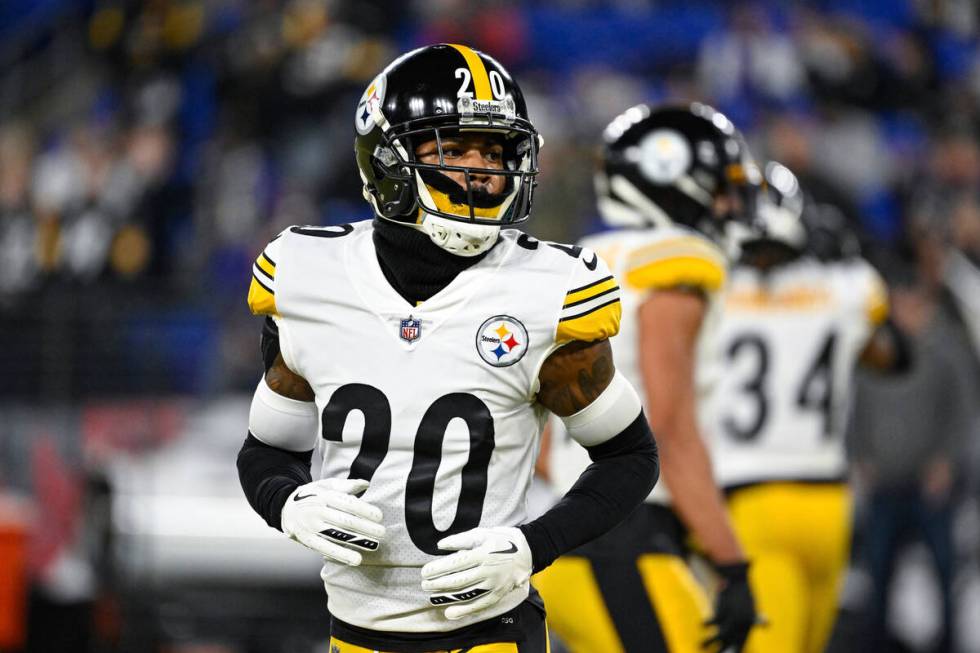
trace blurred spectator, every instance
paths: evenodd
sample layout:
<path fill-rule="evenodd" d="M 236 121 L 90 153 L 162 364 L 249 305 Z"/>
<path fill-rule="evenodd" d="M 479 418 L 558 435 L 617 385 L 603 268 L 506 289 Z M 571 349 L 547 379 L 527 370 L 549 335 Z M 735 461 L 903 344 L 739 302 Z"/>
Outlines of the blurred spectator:
<path fill-rule="evenodd" d="M 934 561 L 942 603 L 942 635 L 936 651 L 951 652 L 954 631 L 952 587 L 955 559 L 951 532 L 956 480 L 963 471 L 959 465 L 974 417 L 976 390 L 965 367 L 972 355 L 968 345 L 961 340 L 951 317 L 934 292 L 923 288 L 907 288 L 894 293 L 894 318 L 913 340 L 914 367 L 909 374 L 899 377 L 860 376 L 852 428 L 854 460 L 870 495 L 864 532 L 873 587 L 873 651 L 887 652 L 889 594 L 897 557 L 907 538 L 923 539 Z"/>
<path fill-rule="evenodd" d="M 806 84 L 805 73 L 795 42 L 788 34 L 775 30 L 764 3 L 752 2 L 732 4 L 726 29 L 703 40 L 698 57 L 697 73 L 703 90 L 723 105 L 741 99 L 757 98 L 786 104 L 799 97 Z"/>

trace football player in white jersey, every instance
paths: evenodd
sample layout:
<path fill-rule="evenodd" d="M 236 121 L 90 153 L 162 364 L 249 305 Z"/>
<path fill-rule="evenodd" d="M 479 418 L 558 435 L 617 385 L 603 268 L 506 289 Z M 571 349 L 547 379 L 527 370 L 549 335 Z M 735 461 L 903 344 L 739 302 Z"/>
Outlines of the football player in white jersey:
<path fill-rule="evenodd" d="M 663 479 L 643 507 L 606 536 L 562 559 L 534 580 L 549 606 L 549 622 L 573 652 L 740 650 L 757 616 L 747 580 L 747 559 L 729 524 L 722 495 L 714 481 L 708 453 L 698 425 L 698 402 L 711 378 L 694 378 L 698 359 L 710 358 L 710 336 L 719 292 L 726 276 L 726 255 L 719 244 L 729 221 L 752 217 L 754 197 L 763 179 L 737 130 L 725 116 L 703 104 L 651 108 L 643 104 L 627 110 L 607 127 L 596 184 L 600 213 L 607 224 L 617 229 L 581 241 L 597 251 L 624 283 L 622 332 L 613 342 L 617 368 L 643 391 L 644 404 L 660 445 Z M 565 435 L 556 435 L 550 444 L 549 473 L 558 488 L 566 488 L 588 462 L 572 450 Z M 713 611 L 706 595 L 686 564 L 689 531 L 719 573 L 720 582 Z"/>
<path fill-rule="evenodd" d="M 540 241 L 509 227 L 528 218 L 540 143 L 518 86 L 498 61 L 465 46 L 443 44 L 412 51 L 389 65 L 368 87 L 355 111 L 355 153 L 366 197 L 376 213 L 374 221 L 328 228 L 291 227 L 270 243 L 255 264 L 248 302 L 254 313 L 268 316 L 263 343 L 267 371 L 254 396 L 248 436 L 238 459 L 240 480 L 251 505 L 271 525 L 325 557 L 322 575 L 327 591 L 333 653 L 458 651 L 539 653 L 548 650 L 542 606 L 528 579 L 563 553 L 598 536 L 623 519 L 651 491 L 658 474 L 657 450 L 636 391 L 614 368 L 609 338 L 618 331 L 621 312 L 618 286 L 605 263 L 592 250 Z M 559 504 L 537 519 L 527 520 L 524 501 L 547 412 L 557 414 L 594 462 Z M 312 449 L 318 446 L 324 461 L 315 481 L 309 470 Z"/>
<path fill-rule="evenodd" d="M 836 257 L 827 250 L 829 232 L 813 221 L 804 222 L 803 194 L 793 173 L 774 161 L 765 167 L 769 190 L 759 202 L 759 221 L 742 246 L 742 256 L 730 273 L 716 339 L 720 363 L 705 429 L 710 438 L 716 479 L 726 492 L 734 527 L 752 562 L 750 581 L 769 626 L 751 634 L 747 648 L 754 653 L 821 653 L 826 647 L 837 613 L 838 590 L 848 559 L 851 523 L 844 435 L 853 368 L 858 361 L 882 370 L 900 369 L 906 359 L 902 336 L 887 322 L 888 306 L 886 287 L 875 270 L 860 257 L 844 255 L 844 232 Z M 813 255 L 815 244 L 823 250 L 825 261 Z M 818 206 L 806 214 L 819 219 Z"/>

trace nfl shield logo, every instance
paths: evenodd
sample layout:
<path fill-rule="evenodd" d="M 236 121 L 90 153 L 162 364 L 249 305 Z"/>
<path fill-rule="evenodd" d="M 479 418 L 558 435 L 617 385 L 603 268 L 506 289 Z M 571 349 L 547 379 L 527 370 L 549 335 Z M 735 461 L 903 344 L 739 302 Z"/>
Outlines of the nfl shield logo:
<path fill-rule="evenodd" d="M 404 319 L 400 321 L 400 338 L 408 343 L 412 343 L 419 339 L 421 332 L 421 321 L 410 316 L 408 319 Z"/>

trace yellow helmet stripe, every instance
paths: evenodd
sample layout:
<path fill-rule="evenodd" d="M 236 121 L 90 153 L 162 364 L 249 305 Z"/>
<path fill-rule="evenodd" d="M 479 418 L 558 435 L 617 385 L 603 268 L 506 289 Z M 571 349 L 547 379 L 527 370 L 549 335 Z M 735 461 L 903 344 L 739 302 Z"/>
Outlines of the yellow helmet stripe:
<path fill-rule="evenodd" d="M 463 56 L 467 64 L 472 75 L 476 98 L 478 100 L 493 100 L 491 87 L 487 70 L 483 61 L 477 53 L 467 46 L 458 44 L 449 44 Z"/>

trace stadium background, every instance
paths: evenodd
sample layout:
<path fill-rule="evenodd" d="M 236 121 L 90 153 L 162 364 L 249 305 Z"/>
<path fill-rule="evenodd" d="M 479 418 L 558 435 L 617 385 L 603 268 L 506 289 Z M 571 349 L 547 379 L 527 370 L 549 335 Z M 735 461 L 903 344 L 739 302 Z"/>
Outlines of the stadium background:
<path fill-rule="evenodd" d="M 545 142 L 531 233 L 568 242 L 598 228 L 590 180 L 595 144 L 605 122 L 633 103 L 678 98 L 706 100 L 721 109 L 747 134 L 758 159 L 775 158 L 792 167 L 815 197 L 838 208 L 862 234 L 867 254 L 895 286 L 938 296 L 955 272 L 960 283 L 980 285 L 980 46 L 980 10 L 974 0 L 828 0 L 817 2 L 725 2 L 669 0 L 482 2 L 470 0 L 117 1 L 5 0 L 0 12 L 0 650 L 234 653 L 324 652 L 323 603 L 315 557 L 274 535 L 248 509 L 237 487 L 233 459 L 244 435 L 248 401 L 259 373 L 259 320 L 250 316 L 244 302 L 253 256 L 286 224 L 336 224 L 369 217 L 352 157 L 352 109 L 367 82 L 396 54 L 432 42 L 464 42 L 494 55 L 518 77 Z M 980 509 L 976 500 L 978 384 L 966 400 L 974 411 L 971 431 L 955 444 L 957 650 L 980 651 Z M 938 637 L 938 596 L 925 550 L 914 546 L 905 553 L 894 592 L 894 635 L 910 650 L 925 651 Z M 832 651 L 859 650 L 869 585 L 862 566 L 859 510 L 856 550 Z M 978 290 L 955 310 L 963 339 L 956 353 L 976 381 L 980 329 Z"/>

